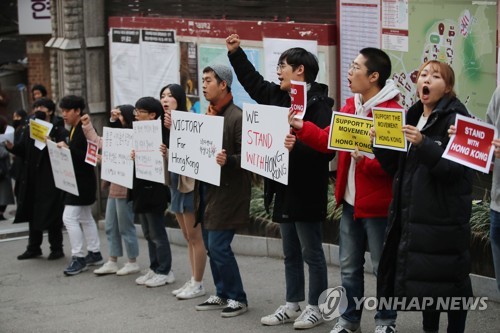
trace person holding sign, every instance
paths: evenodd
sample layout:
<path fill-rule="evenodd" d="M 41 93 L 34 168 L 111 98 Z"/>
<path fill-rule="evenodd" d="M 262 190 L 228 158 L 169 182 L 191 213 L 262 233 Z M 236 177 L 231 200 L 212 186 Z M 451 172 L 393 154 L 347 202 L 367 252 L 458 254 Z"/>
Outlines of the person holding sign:
<path fill-rule="evenodd" d="M 205 182 L 200 185 L 205 195 L 201 198 L 204 203 L 199 206 L 204 208 L 203 215 L 204 242 L 209 256 L 209 261 L 216 290 L 216 295 L 212 295 L 204 302 L 196 306 L 197 311 L 222 309 L 221 316 L 225 318 L 234 317 L 246 312 L 248 305 L 247 297 L 243 285 L 238 265 L 231 246 L 236 230 L 247 227 L 249 220 L 249 212 L 251 188 L 251 177 L 249 172 L 241 168 L 242 110 L 233 103 L 233 98 L 231 93 L 232 73 L 230 68 L 223 65 L 216 64 L 204 68 L 202 80 L 203 94 L 209 103 L 207 115 L 224 117 L 222 150 L 216 154 L 214 162 L 221 166 L 220 187 Z"/>
<path fill-rule="evenodd" d="M 377 276 L 377 270 L 383 246 L 384 236 L 387 225 L 388 206 L 392 197 L 392 177 L 382 169 L 378 161 L 364 156 L 356 152 L 338 151 L 337 176 L 335 186 L 335 195 L 337 207 L 342 204 L 342 215 L 340 223 L 339 250 L 342 285 L 346 289 L 348 304 L 347 308 L 330 333 L 359 332 L 362 313 L 362 309 L 357 309 L 353 297 L 362 298 L 364 294 L 364 285 L 363 276 L 364 256 L 368 243 L 374 275 Z M 363 48 L 348 69 L 348 81 L 354 96 L 348 98 L 340 112 L 372 118 L 372 108 L 378 107 L 401 108 L 398 102 L 400 92 L 389 78 L 391 73 L 391 60 L 385 52 L 376 48 Z M 327 152 L 330 126 L 322 129 L 310 122 L 294 118 L 294 112 L 290 112 L 289 119 L 297 139 L 319 151 Z M 378 311 L 375 317 L 376 333 L 395 333 L 396 311 Z M 287 135 L 286 145 L 293 145 L 296 138 L 292 135 Z"/>
<path fill-rule="evenodd" d="M 167 171 L 166 182 L 170 189 L 171 199 L 171 204 L 169 208 L 176 216 L 177 221 L 188 244 L 188 254 L 192 276 L 181 288 L 171 291 L 179 299 L 189 299 L 203 296 L 206 293 L 202 283 L 207 257 L 202 235 L 201 225 L 196 223 L 194 194 L 195 186 L 195 179 Z M 171 111 L 174 110 L 187 112 L 185 92 L 179 84 L 170 84 L 161 89 L 160 98 L 164 111 L 164 124 L 165 128 L 170 129 L 171 125 Z M 166 158 L 166 165 L 168 162 L 168 158 Z M 166 166 L 165 170 L 169 170 Z"/>
<path fill-rule="evenodd" d="M 139 272 L 140 268 L 136 261 L 139 254 L 139 250 L 133 213 L 132 204 L 128 199 L 128 189 L 123 186 L 103 180 L 104 186 L 109 186 L 109 195 L 107 200 L 105 218 L 105 229 L 107 237 L 109 249 L 109 259 L 103 266 L 93 271 L 96 275 L 115 274 L 121 276 Z M 110 123 L 111 127 L 120 128 L 132 128 L 132 122 L 134 118 L 133 113 L 134 106 L 130 105 L 122 105 L 115 108 L 111 111 Z M 84 115 L 81 119 L 84 133 L 87 140 L 97 143 L 99 148 L 102 148 L 102 137 L 98 136 L 94 128 L 89 115 Z M 122 240 L 125 245 L 128 261 L 120 270 L 117 263 L 117 258 L 123 256 Z"/>
<path fill-rule="evenodd" d="M 425 332 L 438 332 L 440 311 L 434 311 L 437 297 L 471 297 L 470 264 L 469 242 L 471 237 L 469 221 L 471 216 L 472 198 L 472 170 L 462 165 L 441 157 L 449 140 L 447 131 L 457 115 L 470 116 L 466 108 L 457 98 L 454 89 L 455 76 L 452 67 L 443 62 L 432 60 L 421 65 L 417 77 L 417 93 L 420 99 L 408 111 L 403 131 L 410 144 L 408 152 L 401 152 L 377 148 L 373 150 L 382 167 L 394 177 L 393 188 L 393 199 L 390 206 L 388 227 L 385 243 L 379 265 L 377 284 L 377 296 L 381 298 L 403 297 L 407 299 L 428 297 L 433 300 L 433 305 L 423 310 L 423 328 Z M 464 332 L 467 313 L 465 304 L 460 303 L 448 311 L 448 332 L 460 333 Z M 372 138 L 377 134 L 372 128 L 369 133 Z"/>
<path fill-rule="evenodd" d="M 327 154 L 318 152 L 299 141 L 289 155 L 289 168 L 288 185 L 265 179 L 266 205 L 269 205 L 275 195 L 273 221 L 279 222 L 285 259 L 285 272 L 286 304 L 281 306 L 272 314 L 261 318 L 261 324 L 269 326 L 291 323 L 297 329 L 308 329 L 324 323 L 318 305 L 318 297 L 328 287 L 326 262 L 322 246 L 322 225 L 326 218 L 328 197 L 329 161 L 335 156 L 331 151 Z M 306 82 L 307 92 L 307 110 L 303 118 L 314 123 L 322 128 L 328 125 L 332 114 L 333 100 L 328 97 L 328 86 L 315 82 L 319 69 L 318 60 L 313 54 L 302 48 L 291 48 L 281 54 L 276 70 L 280 85 L 266 81 L 255 69 L 241 48 L 239 36 L 234 34 L 226 38 L 229 59 L 239 81 L 251 97 L 260 104 L 265 104 L 284 107 L 291 107 L 291 80 Z M 305 300 L 304 262 L 308 264 L 309 272 L 309 287 L 308 304 L 302 313 L 298 303 Z"/>
<path fill-rule="evenodd" d="M 26 124 L 21 137 L 15 140 L 14 144 L 6 142 L 7 148 L 22 162 L 16 182 L 18 189 L 18 195 L 16 215 L 14 223 L 29 222 L 28 245 L 26 251 L 17 257 L 18 260 L 30 259 L 42 255 L 41 245 L 43 240 L 43 231 L 47 229 L 50 248 L 49 260 L 55 260 L 64 257 L 63 247 L 62 216 L 64 207 L 63 200 L 63 192 L 55 186 L 52 168 L 47 147 L 41 150 L 35 146 L 35 140 L 30 137 L 30 125 Z M 63 119 L 54 114 L 56 106 L 51 99 L 41 98 L 33 103 L 34 116 L 38 119 L 52 123 L 53 127 L 47 137 L 54 142 L 65 141 L 68 135 Z"/>
<path fill-rule="evenodd" d="M 150 264 L 148 272 L 135 280 L 136 284 L 148 287 L 158 287 L 175 282 L 175 276 L 171 269 L 172 263 L 172 258 L 170 245 L 165 227 L 164 214 L 168 204 L 167 195 L 168 189 L 164 184 L 144 179 L 137 178 L 137 173 L 133 181 L 133 189 L 130 196 L 133 201 L 133 210 L 141 224 L 144 236 L 148 243 Z M 163 114 L 163 109 L 160 101 L 152 97 L 142 97 L 136 102 L 134 112 L 136 121 L 145 121 L 158 119 Z M 158 147 L 158 154 L 160 154 L 160 147 Z M 161 138 L 165 143 L 165 137 Z M 137 158 L 135 161 L 137 169 Z M 132 155 L 135 157 L 135 150 Z"/>
<path fill-rule="evenodd" d="M 79 197 L 67 192 L 64 193 L 64 204 L 63 221 L 68 233 L 71 245 L 72 259 L 68 267 L 64 270 L 64 274 L 70 276 L 78 274 L 88 269 L 89 266 L 102 264 L 103 260 L 100 250 L 100 242 L 96 223 L 92 215 L 92 205 L 96 199 L 96 180 L 93 166 L 85 162 L 87 147 L 87 140 L 83 132 L 81 118 L 84 114 L 85 102 L 81 96 L 69 95 L 62 98 L 59 103 L 65 124 L 71 126 L 68 142 L 60 141 L 56 144 L 60 148 L 65 147 L 70 150 L 79 194 Z M 85 257 L 83 247 L 84 241 L 87 245 L 88 254 Z"/>

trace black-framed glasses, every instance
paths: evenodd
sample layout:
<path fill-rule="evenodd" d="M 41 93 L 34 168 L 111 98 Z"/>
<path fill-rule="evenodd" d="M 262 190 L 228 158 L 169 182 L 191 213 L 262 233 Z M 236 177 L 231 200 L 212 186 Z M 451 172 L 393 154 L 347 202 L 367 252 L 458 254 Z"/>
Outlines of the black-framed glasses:
<path fill-rule="evenodd" d="M 294 66 L 293 64 L 289 64 L 282 62 L 283 63 L 279 63 L 276 68 L 276 71 L 279 72 L 283 71 L 286 67 L 288 65 L 292 67 Z"/>

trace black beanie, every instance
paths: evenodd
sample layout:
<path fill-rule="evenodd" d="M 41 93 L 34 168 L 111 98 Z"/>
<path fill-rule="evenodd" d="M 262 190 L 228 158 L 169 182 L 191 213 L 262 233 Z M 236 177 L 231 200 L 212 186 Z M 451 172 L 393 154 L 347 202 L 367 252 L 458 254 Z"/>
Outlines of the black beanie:
<path fill-rule="evenodd" d="M 120 110 L 123 117 L 126 123 L 126 127 L 131 128 L 132 128 L 132 124 L 135 119 L 134 114 L 133 116 L 134 106 L 129 104 L 124 104 L 126 105 L 122 105 L 118 106 L 119 111 Z"/>
<path fill-rule="evenodd" d="M 177 106 L 176 110 L 181 111 L 187 111 L 186 100 L 186 95 L 183 89 L 180 85 L 176 84 L 170 84 L 164 87 L 163 87 L 160 93 L 160 97 L 164 90 L 168 88 L 170 91 L 172 95 L 176 100 L 177 102 Z"/>
<path fill-rule="evenodd" d="M 161 116 L 163 112 L 163 108 L 159 100 L 158 100 L 153 97 L 143 97 L 136 101 L 135 108 L 138 109 L 142 109 L 147 111 L 150 113 L 155 113 L 156 115 L 155 119 L 156 119 Z"/>

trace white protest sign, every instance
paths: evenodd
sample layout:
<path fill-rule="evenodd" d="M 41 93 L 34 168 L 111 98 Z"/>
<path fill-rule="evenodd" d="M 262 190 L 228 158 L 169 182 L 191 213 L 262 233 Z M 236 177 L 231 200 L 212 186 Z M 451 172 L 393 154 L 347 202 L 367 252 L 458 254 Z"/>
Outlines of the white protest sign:
<path fill-rule="evenodd" d="M 132 189 L 133 185 L 133 166 L 134 162 L 131 158 L 131 152 L 134 146 L 133 137 L 134 139 L 134 133 L 133 129 L 127 129 L 103 127 L 102 146 L 102 155 L 101 178 L 110 182 Z"/>
<path fill-rule="evenodd" d="M 62 190 L 70 193 L 76 196 L 79 196 L 78 188 L 76 179 L 70 150 L 67 148 L 58 148 L 56 143 L 50 140 L 46 141 L 47 146 L 52 169 L 54 179 L 56 187 Z"/>
<path fill-rule="evenodd" d="M 220 185 L 220 178 L 221 168 L 216 161 L 216 154 L 222 150 L 223 129 L 224 121 L 223 117 L 203 115 L 179 111 L 172 111 L 171 115 L 172 119 L 172 124 L 170 130 L 170 143 L 168 161 L 168 170 L 172 172 L 193 178 L 218 186 Z"/>
<path fill-rule="evenodd" d="M 3 142 L 8 141 L 12 143 L 14 143 L 14 136 L 15 130 L 12 126 L 8 125 L 6 129 L 4 134 L 0 134 L 0 143 Z"/>
<path fill-rule="evenodd" d="M 135 158 L 135 172 L 137 178 L 143 179 L 164 184 L 165 183 L 164 166 L 164 160 L 160 151 L 160 147 L 162 143 L 162 126 L 161 119 L 159 118 L 155 120 L 135 121 L 133 123 Z"/>
<path fill-rule="evenodd" d="M 289 165 L 288 167 L 289 154 L 288 150 L 284 147 L 284 141 L 286 136 L 289 132 L 288 113 L 288 108 L 264 105 L 252 104 L 243 103 L 243 110 L 242 142 L 241 157 L 241 167 L 245 169 L 286 185 L 288 184 L 288 177 Z"/>

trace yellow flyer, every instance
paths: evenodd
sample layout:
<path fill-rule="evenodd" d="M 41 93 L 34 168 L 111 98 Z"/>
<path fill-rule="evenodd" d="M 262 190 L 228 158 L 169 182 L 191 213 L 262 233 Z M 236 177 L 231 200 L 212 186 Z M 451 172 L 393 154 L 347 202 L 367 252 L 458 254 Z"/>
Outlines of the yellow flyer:
<path fill-rule="evenodd" d="M 41 150 L 45 148 L 46 144 L 45 145 L 46 137 L 50 132 L 54 124 L 38 119 L 30 119 L 30 138 L 35 139 L 35 146 Z"/>
<path fill-rule="evenodd" d="M 373 157 L 371 146 L 371 141 L 369 135 L 369 129 L 373 126 L 371 118 L 358 116 L 339 112 L 333 112 L 329 136 L 329 144 L 328 148 L 343 151 L 354 151 L 356 147 L 361 152 L 369 157 Z"/>
<path fill-rule="evenodd" d="M 407 151 L 407 141 L 401 127 L 405 124 L 405 111 L 402 109 L 378 108 L 373 108 L 372 112 L 373 116 L 373 121 L 375 132 L 375 137 L 373 145 L 375 147 L 403 151 Z"/>

